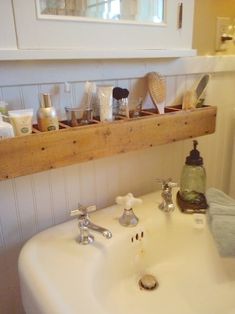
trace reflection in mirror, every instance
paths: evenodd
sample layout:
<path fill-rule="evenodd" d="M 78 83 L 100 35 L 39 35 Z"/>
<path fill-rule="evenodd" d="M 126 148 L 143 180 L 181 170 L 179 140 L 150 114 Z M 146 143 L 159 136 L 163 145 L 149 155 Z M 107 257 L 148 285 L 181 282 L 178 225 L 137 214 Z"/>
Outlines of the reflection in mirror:
<path fill-rule="evenodd" d="M 39 4 L 40 14 L 47 15 L 68 16 L 72 16 L 92 18 L 104 20 L 119 20 L 132 21 L 152 23 L 162 23 L 164 20 L 164 0 L 93 0 L 39 0 Z"/>

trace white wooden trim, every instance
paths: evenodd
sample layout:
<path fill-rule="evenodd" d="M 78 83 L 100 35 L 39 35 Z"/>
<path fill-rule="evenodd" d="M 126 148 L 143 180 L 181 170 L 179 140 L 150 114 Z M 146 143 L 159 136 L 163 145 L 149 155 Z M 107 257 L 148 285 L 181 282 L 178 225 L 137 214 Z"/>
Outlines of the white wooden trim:
<path fill-rule="evenodd" d="M 114 80 L 144 77 L 149 71 L 156 71 L 166 76 L 199 74 L 204 73 L 229 72 L 235 72 L 235 56 L 209 56 L 207 57 L 201 56 L 199 57 L 187 57 L 175 59 L 145 59 L 101 60 L 67 60 L 61 61 L 55 60 L 45 61 L 4 61 L 0 62 L 1 71 L 0 72 L 0 86 L 28 85 L 54 83 L 61 83 L 66 81 L 75 82 L 90 80 L 98 81 L 103 80 Z"/>
<path fill-rule="evenodd" d="M 4 61 L 13 60 L 61 60 L 76 59 L 80 60 L 101 59 L 122 59 L 145 58 L 171 58 L 189 56 L 196 56 L 196 51 L 192 49 L 139 49 L 131 50 L 133 49 L 120 50 L 116 49 L 110 50 L 92 50 L 62 49 L 55 50 L 57 49 L 47 50 L 49 49 L 37 50 L 14 49 L 10 50 L 0 50 L 0 60 Z"/>

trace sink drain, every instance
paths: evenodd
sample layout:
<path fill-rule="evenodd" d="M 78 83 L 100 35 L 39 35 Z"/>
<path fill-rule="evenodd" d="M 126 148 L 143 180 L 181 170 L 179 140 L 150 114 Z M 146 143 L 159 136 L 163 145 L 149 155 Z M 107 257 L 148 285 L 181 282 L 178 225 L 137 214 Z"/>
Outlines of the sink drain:
<path fill-rule="evenodd" d="M 139 281 L 139 287 L 142 289 L 150 291 L 155 290 L 157 287 L 158 289 L 159 284 L 157 280 L 154 276 L 149 274 L 145 274 Z"/>

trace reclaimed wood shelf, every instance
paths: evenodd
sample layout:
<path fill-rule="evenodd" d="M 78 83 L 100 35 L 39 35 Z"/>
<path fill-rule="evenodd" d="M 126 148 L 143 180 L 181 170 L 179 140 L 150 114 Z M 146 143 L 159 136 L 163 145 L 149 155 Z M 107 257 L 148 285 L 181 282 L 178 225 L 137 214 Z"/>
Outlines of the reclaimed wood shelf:
<path fill-rule="evenodd" d="M 70 127 L 64 123 L 60 123 L 60 130 L 48 132 L 40 132 L 34 127 L 33 134 L 25 136 L 12 138 L 1 140 L 0 145 L 0 180 L 4 180 L 56 168 L 104 157 L 163 144 L 214 133 L 215 131 L 217 107 L 213 106 L 204 106 L 194 110 L 184 111 L 179 107 L 166 107 L 166 113 L 162 115 L 157 114 L 154 110 L 141 111 L 140 117 L 127 119 L 123 117 L 112 122 L 104 123 L 94 120 L 92 124 L 75 127 Z"/>

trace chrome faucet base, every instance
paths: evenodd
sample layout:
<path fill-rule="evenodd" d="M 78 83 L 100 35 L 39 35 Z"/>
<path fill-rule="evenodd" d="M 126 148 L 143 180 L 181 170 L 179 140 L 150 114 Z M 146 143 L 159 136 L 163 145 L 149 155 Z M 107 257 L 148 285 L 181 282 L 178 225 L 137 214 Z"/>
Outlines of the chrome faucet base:
<path fill-rule="evenodd" d="M 138 217 L 135 215 L 132 209 L 124 209 L 124 211 L 123 215 L 119 218 L 119 222 L 122 226 L 129 227 L 133 227 L 137 225 L 139 221 Z"/>
<path fill-rule="evenodd" d="M 175 207 L 173 203 L 171 203 L 167 204 L 167 203 L 163 201 L 159 206 L 159 209 L 163 211 L 164 212 L 168 213 L 174 211 Z"/>
<path fill-rule="evenodd" d="M 90 234 L 87 236 L 79 235 L 78 239 L 77 240 L 78 243 L 81 244 L 85 245 L 90 244 L 94 242 L 94 236 Z"/>
<path fill-rule="evenodd" d="M 158 206 L 160 210 L 161 210 L 166 213 L 170 213 L 170 212 L 174 211 L 175 207 L 174 203 L 173 205 L 172 192 L 172 188 L 177 186 L 177 183 L 172 182 L 170 178 L 167 180 L 159 180 L 158 178 L 158 182 L 161 183 L 162 187 L 162 191 L 161 195 L 162 197 L 162 203 Z"/>

